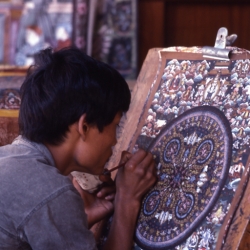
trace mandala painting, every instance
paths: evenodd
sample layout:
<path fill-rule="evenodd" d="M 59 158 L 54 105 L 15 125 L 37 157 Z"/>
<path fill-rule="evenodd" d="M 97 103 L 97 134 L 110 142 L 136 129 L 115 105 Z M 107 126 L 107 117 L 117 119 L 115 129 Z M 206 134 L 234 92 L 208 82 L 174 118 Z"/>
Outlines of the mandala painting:
<path fill-rule="evenodd" d="M 224 114 L 216 108 L 207 106 L 192 109 L 184 113 L 170 123 L 161 132 L 152 143 L 149 148 L 156 160 L 159 180 L 157 184 L 145 197 L 142 206 L 136 233 L 136 242 L 145 249 L 167 249 L 180 243 L 189 236 L 190 236 L 199 223 L 205 218 L 212 209 L 216 202 L 225 183 L 230 165 L 231 156 L 232 140 L 230 125 Z"/>
<path fill-rule="evenodd" d="M 145 61 L 147 65 L 138 78 L 138 86 L 146 85 L 148 91 L 144 101 L 140 101 L 142 91 L 135 96 L 132 115 L 136 114 L 139 122 L 134 125 L 135 119 L 127 122 L 127 126 L 133 130 L 130 134 L 129 151 L 135 152 L 140 148 L 150 151 L 155 158 L 158 180 L 155 186 L 149 190 L 143 199 L 135 230 L 133 250 L 203 250 L 222 249 L 229 240 L 230 236 L 239 225 L 237 215 L 245 216 L 244 220 L 248 220 L 240 206 L 249 179 L 250 167 L 250 74 L 250 52 L 238 48 L 232 50 L 232 57 L 230 61 L 210 59 L 203 59 L 201 50 L 197 47 L 187 48 L 172 47 L 151 53 Z M 112 220 L 112 215 L 108 221 L 100 241 L 100 250 L 107 239 Z M 159 53 L 159 66 L 151 65 L 150 59 L 155 65 L 156 61 L 153 53 Z M 149 66 L 153 66 L 151 73 L 147 75 Z"/>
<path fill-rule="evenodd" d="M 155 156 L 159 180 L 157 184 L 145 197 L 141 208 L 136 231 L 136 244 L 134 249 L 201 249 L 206 250 L 215 249 L 218 239 L 225 237 L 226 233 L 224 225 L 226 215 L 233 209 L 231 205 L 237 189 L 243 178 L 244 171 L 249 168 L 247 162 L 250 151 L 250 60 L 246 58 L 227 61 L 217 60 L 205 60 L 196 55 L 198 59 L 170 59 L 167 52 L 162 55 L 165 65 L 162 70 L 160 78 L 144 117 L 145 119 L 133 149 L 135 151 L 139 148 L 150 149 Z"/>

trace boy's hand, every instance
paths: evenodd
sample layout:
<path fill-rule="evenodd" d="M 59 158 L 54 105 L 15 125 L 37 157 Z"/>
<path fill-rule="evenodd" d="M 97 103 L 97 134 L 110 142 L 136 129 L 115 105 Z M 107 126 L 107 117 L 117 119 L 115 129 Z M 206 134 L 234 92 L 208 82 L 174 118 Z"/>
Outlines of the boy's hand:
<path fill-rule="evenodd" d="M 116 183 L 116 192 L 114 204 L 115 208 L 108 238 L 104 247 L 105 250 L 116 249 L 132 249 L 134 232 L 135 231 L 136 221 L 143 197 L 149 189 L 153 186 L 156 181 L 156 174 L 155 163 L 152 154 L 144 151 L 145 150 L 140 150 L 133 155 L 124 151 L 122 158 L 126 163 L 125 166 L 119 169 L 115 179 Z"/>
<path fill-rule="evenodd" d="M 113 180 L 108 176 L 100 176 L 100 180 L 104 182 L 102 186 L 97 193 L 92 193 L 92 194 L 88 192 L 83 190 L 78 183 L 74 177 L 73 180 L 73 184 L 80 194 L 84 202 L 84 205 L 85 211 L 88 216 L 88 226 L 89 228 L 93 225 L 99 221 L 103 219 L 108 215 L 112 213 L 114 208 L 113 204 L 113 200 L 115 195 L 115 186 Z"/>
<path fill-rule="evenodd" d="M 116 185 L 117 193 L 116 197 L 120 200 L 118 201 L 124 203 L 127 201 L 131 202 L 132 201 L 136 201 L 140 204 L 141 201 L 146 192 L 153 186 L 157 179 L 156 174 L 155 163 L 152 154 L 143 150 L 139 150 L 133 155 L 127 152 L 123 152 L 122 157 L 121 164 L 123 160 L 126 162 L 125 167 L 119 169 L 116 178 Z"/>
<path fill-rule="evenodd" d="M 102 198 L 111 201 L 113 201 L 115 197 L 116 187 L 115 188 L 115 183 L 112 179 L 110 175 L 100 175 L 99 178 L 103 183 L 100 187 L 96 195 L 98 198 Z"/>

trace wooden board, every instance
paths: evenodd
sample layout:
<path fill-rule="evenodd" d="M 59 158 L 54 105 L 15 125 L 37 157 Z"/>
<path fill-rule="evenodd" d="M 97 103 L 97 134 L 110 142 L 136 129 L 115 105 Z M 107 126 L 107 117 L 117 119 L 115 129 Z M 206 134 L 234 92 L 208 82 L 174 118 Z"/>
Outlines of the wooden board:
<path fill-rule="evenodd" d="M 229 62 L 202 58 L 201 48 L 194 47 L 190 48 L 176 47 L 166 49 L 153 49 L 149 51 L 135 86 L 130 110 L 123 124 L 123 131 L 116 147 L 114 157 L 111 163 L 115 165 L 119 160 L 119 151 L 128 148 L 131 152 L 142 146 L 147 149 L 162 128 L 152 132 L 151 128 L 147 128 L 148 123 L 156 117 L 154 122 L 167 126 L 187 110 L 191 110 L 198 106 L 213 106 L 222 111 L 229 122 L 232 130 L 233 142 L 231 155 L 232 159 L 228 172 L 228 176 L 217 202 L 196 229 L 188 233 L 186 239 L 176 245 L 172 245 L 170 249 L 182 249 L 191 245 L 195 238 L 197 242 L 193 249 L 238 249 L 249 221 L 249 213 L 244 202 L 247 196 L 245 191 L 249 176 L 249 164 L 247 160 L 249 153 L 248 138 L 248 125 L 249 119 L 248 112 L 249 102 L 248 98 L 249 64 L 249 51 L 235 49 Z M 240 216 L 241 220 L 236 222 L 236 215 L 244 211 L 244 217 Z M 152 243 L 147 249 L 159 249 Z M 159 102 L 160 95 L 167 99 Z M 229 248 L 233 241 L 235 247 Z M 166 92 L 161 92 L 164 86 Z M 162 114 L 168 110 L 168 114 Z M 154 235 L 152 230 L 150 237 Z M 178 81 L 174 81 L 175 76 Z"/>

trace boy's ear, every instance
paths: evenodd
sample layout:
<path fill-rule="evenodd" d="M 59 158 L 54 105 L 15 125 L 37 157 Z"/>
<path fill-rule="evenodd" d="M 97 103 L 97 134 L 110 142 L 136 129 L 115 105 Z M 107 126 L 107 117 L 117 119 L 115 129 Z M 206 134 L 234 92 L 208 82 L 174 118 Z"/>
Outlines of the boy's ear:
<path fill-rule="evenodd" d="M 78 122 L 78 131 L 83 140 L 85 140 L 86 135 L 89 129 L 89 126 L 87 122 L 86 121 L 86 114 L 83 114 L 80 118 Z"/>

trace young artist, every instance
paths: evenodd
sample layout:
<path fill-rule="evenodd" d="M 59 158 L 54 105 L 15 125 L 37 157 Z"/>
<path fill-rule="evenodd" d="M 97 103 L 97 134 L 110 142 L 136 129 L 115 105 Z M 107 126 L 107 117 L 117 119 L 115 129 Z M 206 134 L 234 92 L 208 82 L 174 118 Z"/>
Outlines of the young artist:
<path fill-rule="evenodd" d="M 131 249 L 136 220 L 140 208 L 140 204 L 143 196 L 156 180 L 154 162 L 151 154 L 141 150 L 133 155 L 127 152 L 123 154 L 121 161 L 126 162 L 125 167 L 119 169 L 116 178 L 116 191 L 114 199 L 114 189 L 111 178 L 101 175 L 105 164 L 112 154 L 112 148 L 116 143 L 116 130 L 123 112 L 128 111 L 130 100 L 130 91 L 125 81 L 117 71 L 105 64 L 95 60 L 76 49 L 70 48 L 53 53 L 48 49 L 41 51 L 36 59 L 36 63 L 30 70 L 21 88 L 21 96 L 22 100 L 19 118 L 20 136 L 10 145 L 0 147 L 0 249 L 10 250 L 19 249 L 63 250 L 72 249 L 96 249 L 96 243 L 92 234 L 88 229 L 114 211 L 113 220 L 105 249 L 112 250 Z M 71 181 L 68 176 L 73 171 L 80 171 L 98 175 L 107 184 L 96 194 L 90 194 L 80 189 L 75 180 Z"/>

